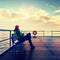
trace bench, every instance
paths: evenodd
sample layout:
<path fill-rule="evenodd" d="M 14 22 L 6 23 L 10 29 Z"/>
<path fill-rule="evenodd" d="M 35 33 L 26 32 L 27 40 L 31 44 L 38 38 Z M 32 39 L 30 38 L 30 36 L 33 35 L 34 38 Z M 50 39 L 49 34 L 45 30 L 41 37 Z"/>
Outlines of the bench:
<path fill-rule="evenodd" d="M 16 36 L 14 32 L 12 35 L 11 41 L 12 39 L 12 46 L 18 44 L 22 45 L 23 43 L 24 42 L 20 42 L 16 39 L 18 38 L 17 35 Z"/>

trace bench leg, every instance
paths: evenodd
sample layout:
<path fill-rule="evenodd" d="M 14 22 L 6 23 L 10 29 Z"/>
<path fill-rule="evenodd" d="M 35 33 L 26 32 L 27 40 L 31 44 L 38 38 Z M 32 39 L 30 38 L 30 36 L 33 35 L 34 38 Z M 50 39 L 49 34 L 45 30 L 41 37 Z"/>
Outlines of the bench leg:
<path fill-rule="evenodd" d="M 13 34 L 12 35 L 12 47 L 15 43 L 15 38 Z"/>

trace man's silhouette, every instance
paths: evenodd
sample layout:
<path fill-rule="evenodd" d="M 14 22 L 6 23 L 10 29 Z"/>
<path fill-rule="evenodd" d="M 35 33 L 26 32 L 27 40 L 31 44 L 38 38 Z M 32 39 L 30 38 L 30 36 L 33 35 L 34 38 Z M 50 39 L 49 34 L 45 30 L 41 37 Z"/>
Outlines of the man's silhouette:
<path fill-rule="evenodd" d="M 23 42 L 27 40 L 28 40 L 28 41 L 32 50 L 33 48 L 34 50 L 35 46 L 33 46 L 31 39 L 31 33 L 26 34 L 28 35 L 23 35 L 25 34 L 21 32 L 19 28 L 19 25 L 16 25 L 14 31 L 18 37 L 17 39 L 19 42 Z"/>

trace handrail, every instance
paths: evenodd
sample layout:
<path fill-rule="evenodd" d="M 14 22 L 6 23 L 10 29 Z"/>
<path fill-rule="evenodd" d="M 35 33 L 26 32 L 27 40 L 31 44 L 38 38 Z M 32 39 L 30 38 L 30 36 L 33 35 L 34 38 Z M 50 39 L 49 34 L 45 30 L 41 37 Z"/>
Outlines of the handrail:
<path fill-rule="evenodd" d="M 60 31 L 51 31 L 54 32 L 60 32 Z"/>
<path fill-rule="evenodd" d="M 0 42 L 6 41 L 7 40 L 11 38 L 6 38 L 8 39 L 1 40 Z"/>
<path fill-rule="evenodd" d="M 0 30 L 1 31 L 9 31 L 10 33 L 10 48 L 11 46 L 11 33 L 13 30 L 1 29 Z M 8 40 L 9 39 L 5 39 L 1 41 L 0 42 Z"/>
<path fill-rule="evenodd" d="M 13 30 L 1 29 L 0 30 L 1 31 L 13 31 Z"/>
<path fill-rule="evenodd" d="M 12 34 L 11 33 L 13 30 L 1 29 L 0 30 L 1 31 L 9 31 L 10 33 L 10 37 L 6 39 L 0 41 L 1 42 L 5 41 L 9 39 L 10 39 L 10 48 L 11 46 L 11 36 Z M 23 31 L 22 29 L 22 32 L 32 32 L 32 30 L 28 31 Z M 44 32 L 46 31 L 36 31 L 39 32 L 43 32 L 43 36 L 44 36 Z"/>
<path fill-rule="evenodd" d="M 11 46 L 11 34 L 13 33 L 11 33 L 13 30 L 1 29 L 0 30 L 1 31 L 9 31 L 10 33 L 10 37 L 6 39 L 0 41 L 1 42 L 5 41 L 9 39 L 10 39 L 10 48 Z M 43 36 L 45 36 L 45 32 L 48 32 L 46 31 L 40 30 L 42 31 L 37 31 L 38 33 L 42 32 Z M 60 32 L 60 31 L 49 31 L 51 32 L 51 35 L 52 37 L 55 32 Z M 32 32 L 32 30 L 28 31 L 23 31 L 22 29 L 22 32 Z"/>
<path fill-rule="evenodd" d="M 60 32 L 60 31 L 51 31 L 51 36 L 54 36 L 52 35 L 57 33 L 56 32 Z M 59 34 L 60 34 L 60 33 L 59 33 Z"/>

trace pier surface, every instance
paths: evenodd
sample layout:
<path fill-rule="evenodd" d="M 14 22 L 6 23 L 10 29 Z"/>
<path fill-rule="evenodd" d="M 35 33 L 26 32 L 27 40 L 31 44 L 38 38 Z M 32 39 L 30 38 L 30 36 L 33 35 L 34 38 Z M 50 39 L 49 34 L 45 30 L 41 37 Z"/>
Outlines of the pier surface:
<path fill-rule="evenodd" d="M 0 60 L 60 60 L 60 36 L 53 36 L 55 37 L 49 36 L 45 36 L 47 37 L 39 37 L 33 38 L 32 36 L 32 41 L 35 46 L 35 49 L 31 50 L 29 44 L 27 40 L 24 44 L 20 45 L 22 44 L 17 44 L 13 46 L 2 54 L 0 56 Z"/>

